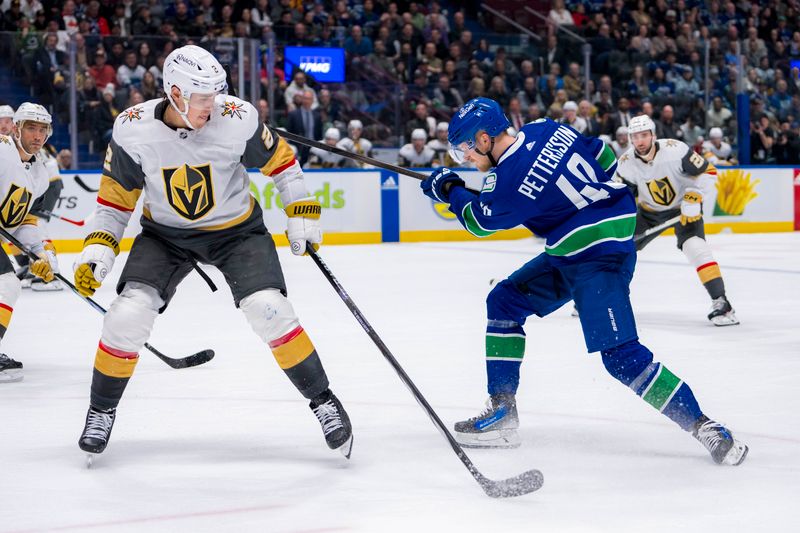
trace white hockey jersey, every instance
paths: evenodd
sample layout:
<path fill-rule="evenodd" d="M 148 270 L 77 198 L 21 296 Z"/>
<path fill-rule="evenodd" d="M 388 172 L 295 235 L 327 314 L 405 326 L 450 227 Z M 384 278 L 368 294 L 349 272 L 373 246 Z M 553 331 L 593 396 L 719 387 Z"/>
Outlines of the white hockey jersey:
<path fill-rule="evenodd" d="M 334 168 L 344 166 L 346 157 L 319 148 L 313 147 L 310 150 L 311 157 L 310 155 L 308 166 L 312 168 Z"/>
<path fill-rule="evenodd" d="M 646 162 L 637 155 L 633 146 L 619 158 L 615 178 L 638 190 L 638 203 L 646 210 L 659 212 L 678 208 L 687 188 L 703 190 L 707 188 L 705 181 L 701 179 L 703 175 L 715 175 L 717 170 L 701 156 L 693 151 L 682 141 L 671 139 L 657 139 L 656 144 L 656 154 L 650 162 Z"/>
<path fill-rule="evenodd" d="M 371 157 L 372 143 L 368 140 L 362 137 L 355 141 L 349 137 L 345 137 L 338 142 L 336 146 L 341 149 L 354 153 Z M 353 166 L 356 167 L 371 168 L 371 166 L 354 160 L 351 160 Z"/>
<path fill-rule="evenodd" d="M 49 180 L 48 171 L 40 158 L 36 155 L 31 162 L 22 162 L 14 140 L 11 137 L 0 135 L 0 225 L 7 230 L 12 230 L 24 224 L 36 224 L 36 218 L 28 214 L 35 200 L 43 195 L 47 189 Z"/>
<path fill-rule="evenodd" d="M 139 197 L 143 191 L 143 223 L 150 221 L 159 226 L 181 230 L 215 231 L 237 226 L 255 214 L 256 203 L 250 192 L 250 181 L 245 168 L 259 168 L 262 173 L 273 178 L 285 205 L 308 196 L 301 170 L 289 145 L 274 131 L 259 121 L 257 112 L 251 104 L 229 95 L 218 95 L 208 123 L 199 130 L 173 129 L 163 122 L 163 115 L 169 103 L 162 99 L 155 99 L 127 109 L 117 117 L 105 161 L 97 200 L 99 204 L 93 229 L 109 231 L 119 240 Z"/>
<path fill-rule="evenodd" d="M 409 143 L 401 147 L 398 153 L 399 163 L 400 166 L 413 167 L 429 167 L 433 166 L 433 162 L 436 154 L 435 154 L 434 150 L 427 146 L 423 146 L 422 152 L 417 152 L 413 144 Z"/>

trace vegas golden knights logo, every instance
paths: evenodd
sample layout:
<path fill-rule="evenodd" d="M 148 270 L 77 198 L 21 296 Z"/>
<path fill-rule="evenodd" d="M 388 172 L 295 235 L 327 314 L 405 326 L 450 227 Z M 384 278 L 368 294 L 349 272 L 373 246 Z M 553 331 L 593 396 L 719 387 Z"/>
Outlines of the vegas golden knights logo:
<path fill-rule="evenodd" d="M 6 228 L 12 228 L 21 224 L 27 214 L 31 201 L 31 193 L 25 188 L 12 183 L 6 196 L 0 205 L 0 224 Z"/>
<path fill-rule="evenodd" d="M 176 168 L 162 168 L 162 174 L 164 179 L 166 196 L 169 205 L 181 216 L 192 221 L 200 219 L 210 212 L 214 206 L 214 199 L 210 164 L 194 166 L 185 164 Z"/>
<path fill-rule="evenodd" d="M 664 178 L 659 179 L 648 182 L 647 185 L 654 202 L 660 205 L 667 206 L 673 202 L 676 196 L 675 190 L 669 178 L 665 176 Z"/>

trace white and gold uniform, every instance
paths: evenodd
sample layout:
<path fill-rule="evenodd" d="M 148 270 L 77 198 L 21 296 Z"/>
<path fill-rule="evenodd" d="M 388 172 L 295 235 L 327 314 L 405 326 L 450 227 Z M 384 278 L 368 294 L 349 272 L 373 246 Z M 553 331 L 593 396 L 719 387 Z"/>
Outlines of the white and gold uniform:
<path fill-rule="evenodd" d="M 336 147 L 346 151 L 371 157 L 372 155 L 372 143 L 368 140 L 362 137 L 355 141 L 349 137 L 345 137 L 336 144 Z M 352 160 L 352 166 L 366 168 L 370 168 L 370 166 L 358 161 Z"/>

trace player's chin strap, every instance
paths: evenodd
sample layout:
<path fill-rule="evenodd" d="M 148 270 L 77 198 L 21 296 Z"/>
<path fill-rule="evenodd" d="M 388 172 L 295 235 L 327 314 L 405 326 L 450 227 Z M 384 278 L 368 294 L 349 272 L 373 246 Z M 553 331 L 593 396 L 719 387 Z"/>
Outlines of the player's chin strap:
<path fill-rule="evenodd" d="M 170 103 L 173 108 L 178 114 L 189 129 L 195 130 L 195 128 L 191 123 L 188 118 L 189 106 L 189 100 L 182 97 L 186 108 L 185 112 L 180 111 L 171 95 L 168 94 L 167 97 Z"/>
<path fill-rule="evenodd" d="M 481 152 L 477 147 L 473 150 L 480 155 L 488 158 L 490 162 L 492 167 L 496 167 L 498 163 L 492 154 L 495 143 L 495 137 L 490 137 L 491 144 L 489 150 L 485 153 Z"/>

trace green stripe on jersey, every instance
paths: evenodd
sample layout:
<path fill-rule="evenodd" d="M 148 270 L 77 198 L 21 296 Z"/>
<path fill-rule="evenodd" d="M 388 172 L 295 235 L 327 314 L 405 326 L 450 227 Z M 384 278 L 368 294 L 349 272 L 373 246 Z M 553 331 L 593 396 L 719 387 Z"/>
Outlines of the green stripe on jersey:
<path fill-rule="evenodd" d="M 472 202 L 466 204 L 462 211 L 462 216 L 467 230 L 474 235 L 478 237 L 485 237 L 493 234 L 495 231 L 486 229 L 481 226 L 476 219 L 472 209 Z"/>
<path fill-rule="evenodd" d="M 525 343 L 525 336 L 518 334 L 500 335 L 486 334 L 486 357 L 489 359 L 501 359 L 520 360 L 524 357 Z"/>
<path fill-rule="evenodd" d="M 633 235 L 636 223 L 636 215 L 633 213 L 621 216 L 609 218 L 595 223 L 576 228 L 552 245 L 546 245 L 545 250 L 549 255 L 558 256 L 571 256 L 579 253 L 597 244 L 608 241 L 628 241 Z"/>
<path fill-rule="evenodd" d="M 605 170 L 607 170 L 613 165 L 616 160 L 616 156 L 613 150 L 609 145 L 604 143 L 604 147 L 600 154 L 596 158 L 601 167 Z"/>
<path fill-rule="evenodd" d="M 665 366 L 661 365 L 658 373 L 642 396 L 645 401 L 660 411 L 666 406 L 682 383 L 682 380 L 676 376 L 668 369 Z"/>

